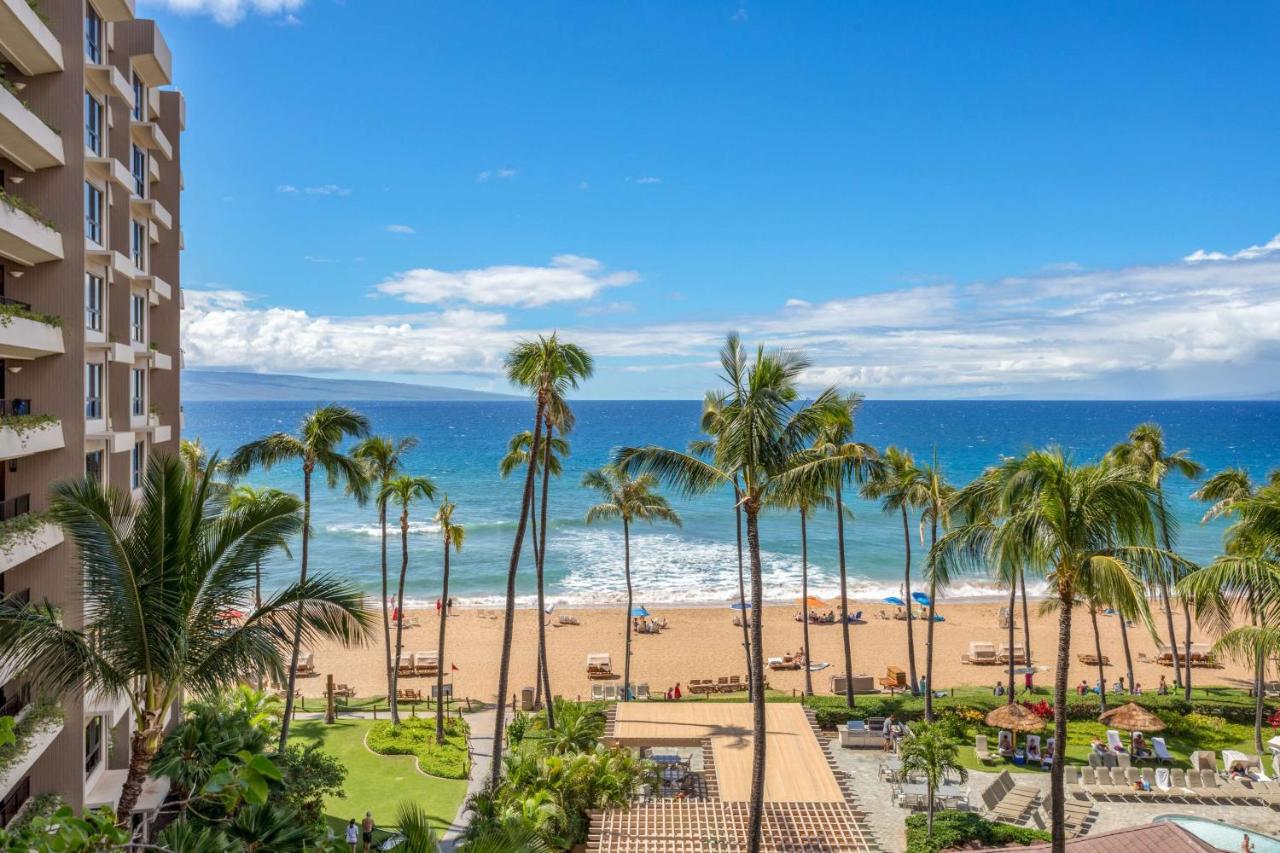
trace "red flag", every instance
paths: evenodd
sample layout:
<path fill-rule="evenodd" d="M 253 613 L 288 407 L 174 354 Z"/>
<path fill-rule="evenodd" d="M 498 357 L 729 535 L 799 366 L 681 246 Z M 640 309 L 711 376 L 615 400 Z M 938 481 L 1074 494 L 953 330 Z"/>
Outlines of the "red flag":
<path fill-rule="evenodd" d="M 456 665 L 456 664 L 451 663 L 451 671 L 455 672 L 460 670 L 459 669 Z"/>

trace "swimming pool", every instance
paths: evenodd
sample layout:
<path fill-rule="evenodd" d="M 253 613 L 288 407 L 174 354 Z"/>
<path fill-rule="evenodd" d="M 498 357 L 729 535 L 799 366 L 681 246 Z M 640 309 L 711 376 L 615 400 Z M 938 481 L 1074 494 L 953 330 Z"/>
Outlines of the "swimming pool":
<path fill-rule="evenodd" d="M 1152 822 L 1165 821 L 1175 823 L 1204 841 L 1222 850 L 1235 852 L 1240 850 L 1244 835 L 1248 835 L 1251 843 L 1252 849 L 1258 853 L 1280 853 L 1280 841 L 1275 838 L 1212 819 L 1183 815 L 1172 814 L 1155 817 Z"/>

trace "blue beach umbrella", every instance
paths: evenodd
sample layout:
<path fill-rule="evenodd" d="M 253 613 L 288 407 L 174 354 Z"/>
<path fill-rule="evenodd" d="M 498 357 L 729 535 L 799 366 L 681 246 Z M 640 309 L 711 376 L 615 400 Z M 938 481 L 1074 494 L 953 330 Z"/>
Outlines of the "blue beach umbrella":
<path fill-rule="evenodd" d="M 905 602 L 900 598 L 896 596 L 891 596 L 883 599 L 884 603 L 901 607 L 905 606 Z"/>
<path fill-rule="evenodd" d="M 746 610 L 751 608 L 751 604 L 744 602 L 736 602 L 730 605 L 731 609 L 740 610 Z"/>
<path fill-rule="evenodd" d="M 637 606 L 632 608 L 631 615 L 634 618 L 645 618 L 649 616 L 649 611 L 643 606 Z"/>
<path fill-rule="evenodd" d="M 928 607 L 930 603 L 928 595 L 922 592 L 913 592 L 911 596 L 914 601 L 923 606 Z"/>

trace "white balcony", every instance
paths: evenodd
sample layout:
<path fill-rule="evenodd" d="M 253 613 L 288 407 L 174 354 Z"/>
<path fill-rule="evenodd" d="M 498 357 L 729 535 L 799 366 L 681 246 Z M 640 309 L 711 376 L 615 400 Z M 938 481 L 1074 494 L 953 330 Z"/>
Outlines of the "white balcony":
<path fill-rule="evenodd" d="M 152 351 L 152 365 L 155 369 L 168 371 L 172 369 L 172 360 L 170 356 L 164 353 L 157 351 Z"/>
<path fill-rule="evenodd" d="M 127 79 L 115 66 L 108 64 L 85 64 L 85 75 L 88 86 L 94 93 L 103 96 L 110 96 L 119 98 L 125 102 L 131 111 L 134 106 L 134 95 L 132 87 Z"/>
<path fill-rule="evenodd" d="M 25 0 L 0 0 L 0 52 L 8 56 L 24 75 L 35 75 L 60 71 L 64 68 L 61 45 L 48 27 Z"/>
<path fill-rule="evenodd" d="M 105 807 L 115 812 L 128 773 L 128 769 L 107 769 L 101 773 L 90 790 L 85 792 L 84 807 L 86 811 Z M 133 811 L 137 813 L 149 814 L 156 811 L 163 803 L 168 794 L 170 782 L 167 778 L 148 777 L 142 786 L 142 790 Z"/>
<path fill-rule="evenodd" d="M 50 226 L 38 221 L 28 214 L 9 204 L 7 199 L 0 197 L 0 256 L 26 266 L 30 266 L 55 260 L 61 260 L 64 256 L 62 236 Z"/>
<path fill-rule="evenodd" d="M 87 333 L 85 344 L 86 349 L 93 351 L 105 351 L 106 357 L 109 362 L 131 364 L 136 357 L 133 348 L 128 344 L 97 338 L 89 338 Z"/>
<path fill-rule="evenodd" d="M 161 179 L 161 174 L 158 159 L 153 157 L 148 159 L 148 172 L 152 182 L 159 182 Z"/>
<path fill-rule="evenodd" d="M 157 123 L 153 122 L 142 122 L 131 119 L 130 124 L 131 136 L 134 142 L 144 148 L 161 153 L 167 159 L 172 159 L 172 145 Z"/>
<path fill-rule="evenodd" d="M 46 522 L 37 526 L 34 530 L 14 532 L 0 539 L 0 572 L 7 571 L 55 547 L 64 541 L 63 531 L 59 526 Z M 4 524 L 0 524 L 1 531 Z"/>
<path fill-rule="evenodd" d="M 29 360 L 65 352 L 63 330 L 59 327 L 18 315 L 7 317 L 7 324 L 0 321 L 0 358 L 8 359 Z"/>
<path fill-rule="evenodd" d="M 155 428 L 153 432 L 153 443 L 160 444 L 170 441 L 172 437 L 172 428 L 168 425 L 163 425 Z"/>
<path fill-rule="evenodd" d="M 31 426 L 22 423 L 28 416 L 21 416 L 17 418 L 0 418 L 0 460 L 14 459 L 52 450 L 62 449 L 65 445 L 60 419 Z"/>
<path fill-rule="evenodd" d="M 85 161 L 86 172 L 89 177 L 102 181 L 109 181 L 119 186 L 127 192 L 132 194 L 135 190 L 135 181 L 133 176 L 126 165 L 116 158 L 110 157 L 99 157 L 87 149 Z"/>
<path fill-rule="evenodd" d="M 172 217 L 166 208 L 153 198 L 143 198 L 135 197 L 130 200 L 130 208 L 133 215 L 138 218 L 152 220 L 167 230 L 172 228 Z"/>
<path fill-rule="evenodd" d="M 110 270 L 113 274 L 113 281 L 119 277 L 132 281 L 142 280 L 146 274 L 136 266 L 130 257 L 113 249 L 110 253 Z"/>
<path fill-rule="evenodd" d="M 35 764 L 62 731 L 64 727 L 63 721 L 59 720 L 43 727 L 31 735 L 23 751 L 10 766 L 0 774 L 0 790 L 8 791 L 30 771 Z M 23 718 L 32 710 L 33 706 L 28 705 L 16 715 L 17 720 Z"/>
<path fill-rule="evenodd" d="M 112 695 L 97 688 L 86 691 L 84 698 L 84 711 L 86 716 L 102 715 L 107 719 L 109 728 L 115 728 L 119 723 L 132 709 L 128 694 L 124 690 Z"/>
<path fill-rule="evenodd" d="M 4 86 L 0 86 L 0 153 L 23 169 L 31 172 L 65 164 L 64 148 L 61 137 Z"/>
<path fill-rule="evenodd" d="M 104 21 L 116 23 L 130 21 L 135 18 L 135 7 L 134 0 L 93 0 L 93 5 Z"/>
<path fill-rule="evenodd" d="M 119 453 L 131 451 L 136 440 L 135 435 L 132 431 L 125 431 L 113 430 L 105 424 L 104 420 L 86 421 L 86 440 L 106 442 L 108 453 Z"/>

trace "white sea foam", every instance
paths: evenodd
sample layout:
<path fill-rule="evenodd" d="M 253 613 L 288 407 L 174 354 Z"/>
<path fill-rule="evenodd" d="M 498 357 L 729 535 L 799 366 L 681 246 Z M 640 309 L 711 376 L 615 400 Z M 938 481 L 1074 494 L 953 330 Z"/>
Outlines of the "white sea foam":
<path fill-rule="evenodd" d="M 382 531 L 380 525 L 376 523 L 327 524 L 324 529 L 328 533 L 351 536 L 364 536 L 376 538 L 380 537 Z M 440 529 L 434 522 L 410 520 L 409 525 L 409 534 L 413 536 L 438 534 Z M 398 536 L 400 532 L 398 519 L 389 519 L 387 526 L 388 536 Z"/>

